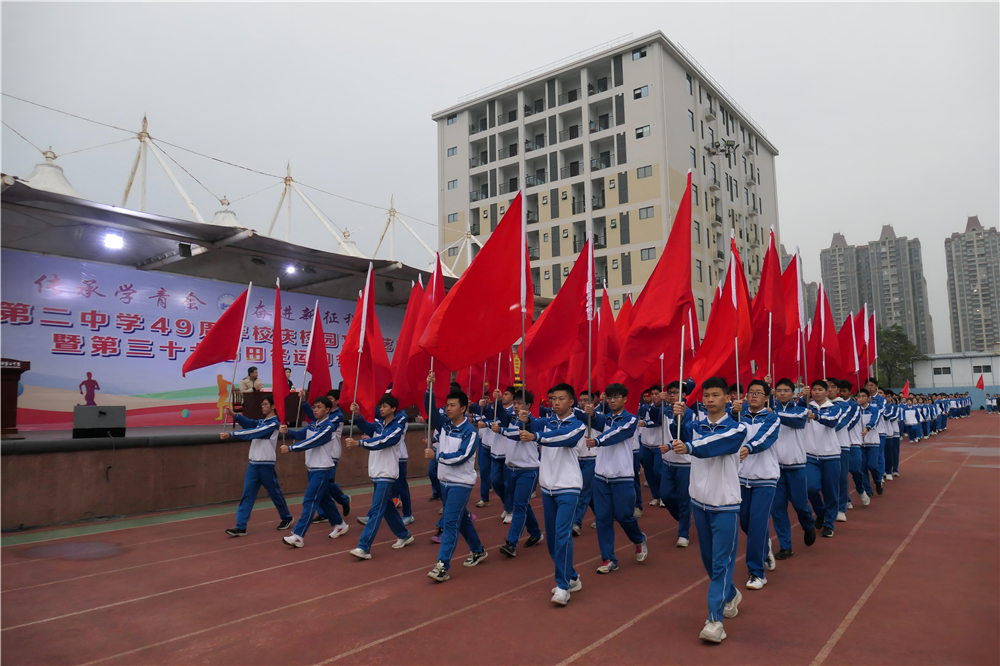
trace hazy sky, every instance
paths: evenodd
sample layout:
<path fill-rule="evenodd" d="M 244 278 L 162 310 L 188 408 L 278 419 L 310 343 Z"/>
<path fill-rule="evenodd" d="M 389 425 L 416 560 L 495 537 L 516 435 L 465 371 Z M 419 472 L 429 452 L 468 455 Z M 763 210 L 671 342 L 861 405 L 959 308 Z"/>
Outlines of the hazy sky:
<path fill-rule="evenodd" d="M 782 243 L 803 250 L 806 280 L 819 280 L 819 252 L 839 230 L 852 245 L 875 239 L 882 224 L 922 241 L 938 353 L 950 350 L 943 240 L 976 213 L 985 226 L 997 226 L 1000 173 L 1000 14 L 997 3 L 891 4 L 458 3 L 440 4 L 71 4 L 2 2 L 2 91 L 137 132 L 146 112 L 152 137 L 272 174 L 283 174 L 288 160 L 297 181 L 381 207 L 395 194 L 397 206 L 432 247 L 436 241 L 436 128 L 429 115 L 455 103 L 460 96 L 629 33 L 636 37 L 659 30 L 688 49 L 756 120 L 781 152 L 776 162 Z M 236 202 L 276 180 L 161 146 L 218 197 L 228 196 L 242 224 L 265 233 L 280 196 L 280 185 Z M 2 119 L 33 142 L 62 154 L 129 136 L 3 97 Z M 138 143 L 133 140 L 59 158 L 72 184 L 87 198 L 118 205 Z M 385 219 L 385 212 L 306 189 L 306 193 L 370 255 Z M 192 219 L 151 155 L 148 211 Z M 4 126 L 2 133 L 2 170 L 25 177 L 41 158 L 37 151 Z M 332 238 L 296 197 L 293 203 L 293 242 L 334 249 Z M 207 221 L 220 206 L 212 194 L 171 164 Z M 398 235 L 399 259 L 423 268 L 429 258 L 416 243 Z M 283 218 L 274 235 L 284 236 Z"/>

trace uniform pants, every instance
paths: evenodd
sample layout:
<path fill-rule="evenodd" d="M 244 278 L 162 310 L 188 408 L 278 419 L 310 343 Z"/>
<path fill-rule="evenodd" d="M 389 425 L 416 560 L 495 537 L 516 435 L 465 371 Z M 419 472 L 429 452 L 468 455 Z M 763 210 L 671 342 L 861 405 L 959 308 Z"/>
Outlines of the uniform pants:
<path fill-rule="evenodd" d="M 368 515 L 368 521 L 361 536 L 358 547 L 365 551 L 369 551 L 376 536 L 383 518 L 396 537 L 401 539 L 409 536 L 409 532 L 403 522 L 392 503 L 391 494 L 395 480 L 387 480 L 374 481 L 374 492 L 371 506 Z"/>
<path fill-rule="evenodd" d="M 436 499 L 441 497 L 441 489 L 437 474 L 438 467 L 438 463 L 436 459 L 429 460 L 428 469 L 428 475 L 432 488 L 432 499 Z"/>
<path fill-rule="evenodd" d="M 335 467 L 317 469 L 308 469 L 308 483 L 303 500 L 303 509 L 299 520 L 293 530 L 293 534 L 304 537 L 310 525 L 317 506 L 323 511 L 323 515 L 329 520 L 331 526 L 339 525 L 343 521 L 335 505 L 329 496 L 328 485 L 335 472 Z"/>
<path fill-rule="evenodd" d="M 642 496 L 642 485 L 640 476 L 641 468 L 641 444 L 639 449 L 633 451 L 634 485 L 635 500 L 634 501 L 634 507 L 641 509 L 643 505 Z"/>
<path fill-rule="evenodd" d="M 791 528 L 788 513 L 788 504 L 790 500 L 804 533 L 815 529 L 807 497 L 807 481 L 805 468 L 782 468 L 780 474 L 772 504 L 771 515 L 774 528 L 779 541 L 780 548 L 788 550 L 792 549 L 791 534 Z"/>
<path fill-rule="evenodd" d="M 690 535 L 691 513 L 691 507 L 689 493 L 690 466 L 680 465 L 672 465 L 668 463 L 664 463 L 661 468 L 661 474 L 660 497 L 671 516 L 678 521 L 678 537 L 688 539 Z"/>
<path fill-rule="evenodd" d="M 899 468 L 900 444 L 900 437 L 893 435 L 887 438 L 886 449 L 886 473 L 898 472 Z"/>
<path fill-rule="evenodd" d="M 846 512 L 849 499 L 850 459 L 850 448 L 841 448 L 838 494 L 838 512 Z"/>
<path fill-rule="evenodd" d="M 809 457 L 807 463 L 807 476 L 809 500 L 818 521 L 821 521 L 823 526 L 833 530 L 839 502 L 839 495 L 838 491 L 840 462 L 839 458 L 821 459 Z"/>
<path fill-rule="evenodd" d="M 645 475 L 646 482 L 648 483 L 653 499 L 662 499 L 660 494 L 662 467 L 662 459 L 661 454 L 658 448 L 654 449 L 643 445 L 640 449 L 640 463 Z"/>
<path fill-rule="evenodd" d="M 595 457 L 589 458 L 579 458 L 578 462 L 580 466 L 583 480 L 576 507 L 573 524 L 581 527 L 588 507 L 594 512 L 593 487 L 594 473 L 596 461 Z"/>
<path fill-rule="evenodd" d="M 742 499 L 739 514 L 740 525 L 747 538 L 746 562 L 749 574 L 761 578 L 766 578 L 764 564 L 769 548 L 769 534 L 768 521 L 776 488 L 775 486 L 756 486 L 752 487 L 741 486 Z"/>
<path fill-rule="evenodd" d="M 478 453 L 478 458 L 480 481 L 480 500 L 487 503 L 490 499 L 490 490 L 492 470 L 492 460 L 489 446 L 480 446 Z"/>
<path fill-rule="evenodd" d="M 737 591 L 732 579 L 737 557 L 738 541 L 737 512 L 709 512 L 694 504 L 692 510 L 703 564 L 710 579 L 707 597 L 708 601 L 708 620 L 722 622 L 724 606 L 735 598 Z"/>
<path fill-rule="evenodd" d="M 634 485 L 628 477 L 610 482 L 595 476 L 593 486 L 598 541 L 602 560 L 617 562 L 614 546 L 615 538 L 614 522 L 617 521 L 630 541 L 635 544 L 643 543 L 646 537 L 642 532 L 634 515 Z"/>
<path fill-rule="evenodd" d="M 456 485 L 441 483 L 443 512 L 440 524 L 442 528 L 441 543 L 438 556 L 438 560 L 444 563 L 446 569 L 450 569 L 450 563 L 457 545 L 459 533 L 463 537 L 472 552 L 482 552 L 483 548 L 474 526 L 467 506 L 472 490 L 471 486 Z"/>
<path fill-rule="evenodd" d="M 512 496 L 513 514 L 507 538 L 508 542 L 516 546 L 525 527 L 530 538 L 538 538 L 542 533 L 538 522 L 530 504 L 530 495 L 534 490 L 538 476 L 538 469 L 511 469 L 509 484 L 507 491 Z"/>
<path fill-rule="evenodd" d="M 412 516 L 412 511 L 410 491 L 407 479 L 407 474 L 408 460 L 400 460 L 398 468 L 399 470 L 397 479 L 393 486 L 392 499 L 400 498 L 401 502 L 402 515 L 404 518 Z"/>
<path fill-rule="evenodd" d="M 862 459 L 862 447 L 858 446 L 852 446 L 849 451 L 849 472 L 854 482 L 856 491 L 859 495 L 863 493 L 871 495 L 871 489 L 866 482 L 867 476 L 863 474 Z"/>
<path fill-rule="evenodd" d="M 885 450 L 887 438 L 885 434 L 880 433 L 879 436 L 878 461 L 878 470 L 880 478 L 879 484 L 880 483 L 885 471 Z"/>
<path fill-rule="evenodd" d="M 578 492 L 561 492 L 555 495 L 550 495 L 543 489 L 543 508 L 547 549 L 555 567 L 555 576 L 556 586 L 567 591 L 571 580 L 579 577 L 573 565 L 573 547 L 572 530 L 574 517 L 576 513 L 579 496 Z"/>
<path fill-rule="evenodd" d="M 870 446 L 861 446 L 861 453 L 862 456 L 861 467 L 864 491 L 871 496 L 873 485 L 878 486 L 882 484 L 882 476 L 879 471 L 878 458 L 878 448 L 875 444 Z"/>
<path fill-rule="evenodd" d="M 262 485 L 278 511 L 281 521 L 286 521 L 292 518 L 280 487 L 273 463 L 256 464 L 250 463 L 247 468 L 245 476 L 243 494 L 237 512 L 236 528 L 245 530 L 260 489 Z"/>

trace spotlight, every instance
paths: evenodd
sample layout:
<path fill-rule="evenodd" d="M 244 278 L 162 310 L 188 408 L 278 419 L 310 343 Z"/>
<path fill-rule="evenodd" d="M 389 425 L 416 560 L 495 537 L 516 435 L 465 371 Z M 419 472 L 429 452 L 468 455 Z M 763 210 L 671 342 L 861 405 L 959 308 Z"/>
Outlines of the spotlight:
<path fill-rule="evenodd" d="M 294 265 L 288 265 L 285 270 L 286 274 L 293 274 L 297 271 Z"/>
<path fill-rule="evenodd" d="M 124 245 L 123 240 L 123 236 L 119 233 L 109 232 L 105 234 L 104 243 L 105 247 L 111 249 L 122 249 Z"/>

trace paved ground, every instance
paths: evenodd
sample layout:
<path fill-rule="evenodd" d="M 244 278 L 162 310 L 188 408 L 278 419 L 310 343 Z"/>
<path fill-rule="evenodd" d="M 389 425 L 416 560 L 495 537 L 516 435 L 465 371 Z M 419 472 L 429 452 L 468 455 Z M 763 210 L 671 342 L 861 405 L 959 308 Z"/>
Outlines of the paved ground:
<path fill-rule="evenodd" d="M 438 585 L 424 576 L 436 560 L 437 546 L 430 543 L 440 504 L 427 502 L 429 485 L 414 485 L 416 544 L 399 552 L 388 548 L 394 537 L 383 526 L 369 562 L 347 556 L 361 532 L 353 517 L 368 510 L 369 489 L 356 489 L 350 532 L 337 541 L 326 538 L 329 527 L 311 529 L 305 549 L 293 550 L 280 544 L 276 514 L 267 499 L 258 503 L 247 538 L 230 539 L 222 531 L 233 524 L 234 507 L 220 507 L 4 537 L 1 555 L 0 635 L 3 664 L 353 664 L 998 664 L 1000 654 L 1000 419 L 982 414 L 950 422 L 948 431 L 917 445 L 903 444 L 901 473 L 869 507 L 856 506 L 834 536 L 806 549 L 795 532 L 795 557 L 779 563 L 763 591 L 745 593 L 738 617 L 725 622 L 729 638 L 719 646 L 702 645 L 696 637 L 705 619 L 707 582 L 693 531 L 690 549 L 674 548 L 677 526 L 664 509 L 648 508 L 640 522 L 649 539 L 650 558 L 640 565 L 619 531 L 620 572 L 597 576 L 598 552 L 595 533 L 588 526 L 575 542 L 575 561 L 585 586 L 564 609 L 551 606 L 552 565 L 545 548 L 522 549 L 509 561 L 496 551 L 505 538 L 498 504 L 479 510 L 476 526 L 491 556 L 475 570 L 454 566 L 452 581 Z M 737 585 L 746 581 L 742 559 L 737 568 Z M 463 545 L 456 554 L 457 564 L 468 554 Z"/>

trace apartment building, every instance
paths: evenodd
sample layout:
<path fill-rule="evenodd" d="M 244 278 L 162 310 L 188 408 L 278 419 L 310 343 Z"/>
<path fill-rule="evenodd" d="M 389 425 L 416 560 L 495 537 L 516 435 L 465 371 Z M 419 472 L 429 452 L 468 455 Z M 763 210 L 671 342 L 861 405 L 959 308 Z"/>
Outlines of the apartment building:
<path fill-rule="evenodd" d="M 954 353 L 996 351 L 1000 350 L 1000 239 L 996 227 L 984 230 L 977 216 L 968 217 L 965 231 L 953 233 L 945 242 L 952 344 Z"/>
<path fill-rule="evenodd" d="M 874 310 L 877 322 L 884 328 L 899 324 L 923 354 L 933 354 L 935 348 L 932 321 L 928 304 L 927 287 L 922 264 L 920 240 L 897 237 L 891 225 L 883 225 L 879 239 L 860 246 L 849 246 L 841 233 L 835 233 L 830 247 L 822 250 L 820 256 L 822 278 L 835 323 L 839 328 L 848 316 L 861 310 L 866 303 Z"/>
<path fill-rule="evenodd" d="M 684 189 L 688 171 L 693 170 L 692 287 L 703 332 L 714 290 L 728 262 L 730 232 L 734 232 L 753 294 L 757 289 L 770 226 L 778 233 L 774 161 L 777 151 L 764 132 L 684 49 L 658 32 L 580 56 L 497 89 L 483 91 L 432 116 L 438 126 L 439 244 L 445 261 L 459 274 L 479 250 L 475 244 L 460 245 L 468 234 L 484 244 L 518 191 L 524 190 L 535 293 L 545 299 L 555 296 L 588 237 L 594 240 L 597 284 L 606 284 L 616 310 L 629 292 L 638 295 L 661 254 Z"/>

